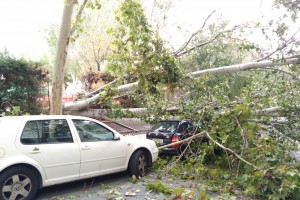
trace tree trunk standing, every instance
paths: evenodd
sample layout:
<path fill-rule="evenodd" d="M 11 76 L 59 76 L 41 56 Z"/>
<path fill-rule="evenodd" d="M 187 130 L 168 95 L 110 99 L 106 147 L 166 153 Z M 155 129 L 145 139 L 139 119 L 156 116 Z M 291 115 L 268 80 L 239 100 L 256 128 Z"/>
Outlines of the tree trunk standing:
<path fill-rule="evenodd" d="M 62 114 L 63 108 L 63 104 L 62 100 L 63 94 L 63 88 L 64 74 L 67 55 L 70 37 L 70 32 L 71 22 L 74 5 L 77 2 L 73 0 L 67 0 L 64 7 L 63 13 L 62 24 L 61 22 L 60 32 L 57 44 L 57 50 L 56 55 L 53 75 L 52 82 L 52 92 L 51 97 L 50 114 Z"/>

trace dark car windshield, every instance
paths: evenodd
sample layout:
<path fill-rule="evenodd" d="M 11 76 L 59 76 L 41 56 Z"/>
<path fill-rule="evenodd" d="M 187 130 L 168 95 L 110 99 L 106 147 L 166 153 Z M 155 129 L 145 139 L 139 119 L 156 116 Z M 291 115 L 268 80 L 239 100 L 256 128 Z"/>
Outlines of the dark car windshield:
<path fill-rule="evenodd" d="M 179 122 L 177 121 L 162 121 L 156 124 L 151 128 L 151 132 L 175 132 L 177 129 Z"/>

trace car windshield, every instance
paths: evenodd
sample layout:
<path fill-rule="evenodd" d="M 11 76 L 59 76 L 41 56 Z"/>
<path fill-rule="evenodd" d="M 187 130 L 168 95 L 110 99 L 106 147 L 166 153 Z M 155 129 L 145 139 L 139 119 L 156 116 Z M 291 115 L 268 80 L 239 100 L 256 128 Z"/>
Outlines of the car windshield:
<path fill-rule="evenodd" d="M 177 129 L 179 122 L 177 121 L 162 121 L 156 124 L 151 128 L 151 132 L 173 132 Z"/>

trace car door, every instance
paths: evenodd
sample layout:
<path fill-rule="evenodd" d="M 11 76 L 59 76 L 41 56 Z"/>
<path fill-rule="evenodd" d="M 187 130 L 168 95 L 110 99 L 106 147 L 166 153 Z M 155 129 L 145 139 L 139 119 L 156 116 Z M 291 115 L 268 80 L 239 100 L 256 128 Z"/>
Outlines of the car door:
<path fill-rule="evenodd" d="M 119 135 L 112 130 L 105 126 L 97 122 L 85 119 L 72 119 L 73 122 L 78 133 L 81 142 L 80 146 L 81 158 L 80 177 L 89 177 L 93 175 L 105 174 L 108 173 L 125 170 L 127 168 L 126 163 L 126 142 L 124 137 L 115 137 Z"/>
<path fill-rule="evenodd" d="M 80 154 L 78 144 L 74 142 L 69 126 L 66 119 L 50 119 L 48 120 L 35 120 L 27 121 L 25 124 L 19 139 L 16 143 L 17 149 L 33 159 L 43 168 L 48 182 L 56 182 L 54 183 L 64 182 L 77 179 L 79 178 L 80 160 Z"/>

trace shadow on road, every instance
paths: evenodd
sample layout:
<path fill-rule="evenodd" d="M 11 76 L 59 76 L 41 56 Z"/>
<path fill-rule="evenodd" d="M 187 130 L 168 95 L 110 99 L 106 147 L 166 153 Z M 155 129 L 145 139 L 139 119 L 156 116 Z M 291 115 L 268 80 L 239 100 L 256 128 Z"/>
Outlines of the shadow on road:
<path fill-rule="evenodd" d="M 46 187 L 41 189 L 38 193 L 36 197 L 37 197 L 37 200 L 56 200 L 61 198 L 68 199 L 79 197 L 84 195 L 88 196 L 88 193 L 92 194 L 97 192 L 98 191 L 103 187 L 107 188 L 111 186 L 111 187 L 115 187 L 119 185 L 121 185 L 128 184 L 130 181 L 130 177 L 128 173 L 124 172 L 120 173 L 118 173 L 110 175 L 101 176 L 89 179 L 86 179 L 78 181 Z"/>

